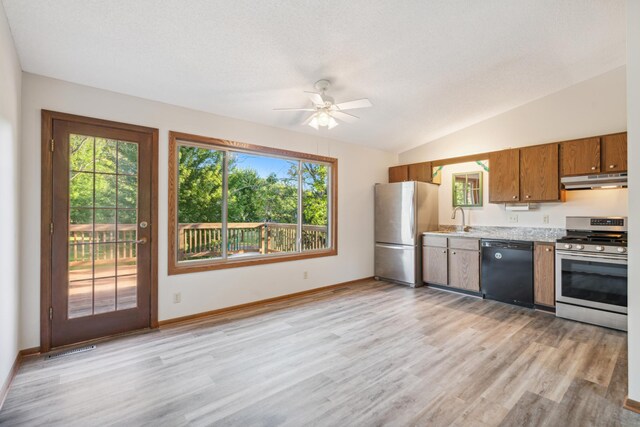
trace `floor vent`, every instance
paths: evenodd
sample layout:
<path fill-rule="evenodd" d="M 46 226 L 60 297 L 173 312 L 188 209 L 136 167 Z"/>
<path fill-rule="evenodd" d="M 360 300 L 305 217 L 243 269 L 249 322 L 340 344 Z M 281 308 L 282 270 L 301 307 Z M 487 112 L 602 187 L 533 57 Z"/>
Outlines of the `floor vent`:
<path fill-rule="evenodd" d="M 56 359 L 62 357 L 93 350 L 96 348 L 96 345 L 91 345 L 89 346 L 88 346 L 72 349 L 62 352 L 54 354 L 48 355 L 46 358 L 46 360 Z"/>

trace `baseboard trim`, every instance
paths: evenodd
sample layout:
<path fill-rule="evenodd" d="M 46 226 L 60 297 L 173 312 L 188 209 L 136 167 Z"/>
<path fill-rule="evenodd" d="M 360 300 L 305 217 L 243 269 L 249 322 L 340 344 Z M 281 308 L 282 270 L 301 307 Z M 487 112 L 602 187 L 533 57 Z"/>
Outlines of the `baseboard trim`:
<path fill-rule="evenodd" d="M 640 402 L 631 399 L 627 396 L 625 399 L 623 406 L 625 409 L 638 413 L 640 413 Z"/>
<path fill-rule="evenodd" d="M 20 365 L 22 358 L 20 352 L 16 356 L 16 358 L 10 370 L 8 375 L 0 389 L 0 409 L 2 409 L 4 403 L 11 385 L 15 377 Z"/>
<path fill-rule="evenodd" d="M 251 308 L 255 308 L 258 306 L 266 305 L 277 302 L 282 302 L 288 300 L 293 300 L 315 294 L 350 285 L 361 284 L 373 280 L 373 276 L 359 279 L 307 290 L 303 291 L 271 298 L 259 300 L 251 302 L 222 308 L 205 312 L 159 321 L 159 328 L 165 328 L 202 320 L 209 317 L 214 317 Z"/>

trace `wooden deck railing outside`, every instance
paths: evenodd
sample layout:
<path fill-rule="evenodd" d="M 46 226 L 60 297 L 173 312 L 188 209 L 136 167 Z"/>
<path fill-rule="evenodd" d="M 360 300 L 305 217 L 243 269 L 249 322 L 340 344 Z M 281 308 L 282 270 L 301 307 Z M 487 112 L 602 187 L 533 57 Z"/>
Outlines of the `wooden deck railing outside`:
<path fill-rule="evenodd" d="M 69 262 L 74 263 L 83 263 L 91 260 L 92 255 L 90 243 L 97 243 L 93 247 L 95 260 L 130 259 L 136 257 L 136 232 L 137 228 L 135 224 L 119 224 L 117 234 L 114 225 L 97 223 L 92 237 L 92 224 L 70 224 L 69 229 L 69 239 L 70 247 Z M 267 223 L 229 223 L 227 229 L 227 254 L 232 255 L 251 253 L 267 253 L 292 252 L 296 250 L 296 240 L 297 228 L 296 224 Z M 206 258 L 221 256 L 222 250 L 222 228 L 220 223 L 179 223 L 178 250 L 178 260 Z M 302 250 L 324 249 L 327 245 L 327 227 L 316 225 L 302 225 Z M 109 244 L 117 241 L 117 244 Z"/>

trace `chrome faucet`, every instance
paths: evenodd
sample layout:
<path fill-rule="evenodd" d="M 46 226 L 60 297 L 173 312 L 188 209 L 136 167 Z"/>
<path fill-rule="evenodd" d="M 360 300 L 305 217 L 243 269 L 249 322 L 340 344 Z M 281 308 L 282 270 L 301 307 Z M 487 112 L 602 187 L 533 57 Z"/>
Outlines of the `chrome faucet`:
<path fill-rule="evenodd" d="M 464 232 L 468 232 L 470 229 L 470 227 L 466 225 L 465 219 L 465 215 L 464 211 L 461 207 L 457 206 L 459 207 L 455 207 L 452 213 L 451 219 L 455 219 L 456 217 L 456 213 L 459 209 L 462 214 L 462 229 Z"/>

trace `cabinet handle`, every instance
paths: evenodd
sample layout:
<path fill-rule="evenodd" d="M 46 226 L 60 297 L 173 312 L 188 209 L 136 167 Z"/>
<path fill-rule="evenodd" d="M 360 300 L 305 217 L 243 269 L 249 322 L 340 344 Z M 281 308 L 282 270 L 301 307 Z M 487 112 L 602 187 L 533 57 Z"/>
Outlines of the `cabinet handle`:
<path fill-rule="evenodd" d="M 591 170 L 596 170 L 596 168 L 597 167 L 593 166 L 592 165 Z"/>
<path fill-rule="evenodd" d="M 447 253 L 447 250 L 444 250 L 441 252 L 446 253 Z"/>
<path fill-rule="evenodd" d="M 525 199 L 529 199 L 532 197 L 529 195 L 524 196 L 527 198 Z"/>
<path fill-rule="evenodd" d="M 613 169 L 617 166 L 613 164 L 609 165 L 610 170 L 611 169 Z"/>
<path fill-rule="evenodd" d="M 517 199 L 517 196 L 513 195 L 515 196 L 512 196 L 512 199 Z"/>
<path fill-rule="evenodd" d="M 550 248 L 545 248 L 546 253 L 547 252 L 551 252 L 552 249 Z"/>
<path fill-rule="evenodd" d="M 452 254 L 455 255 L 456 253 L 457 252 L 453 251 Z"/>

